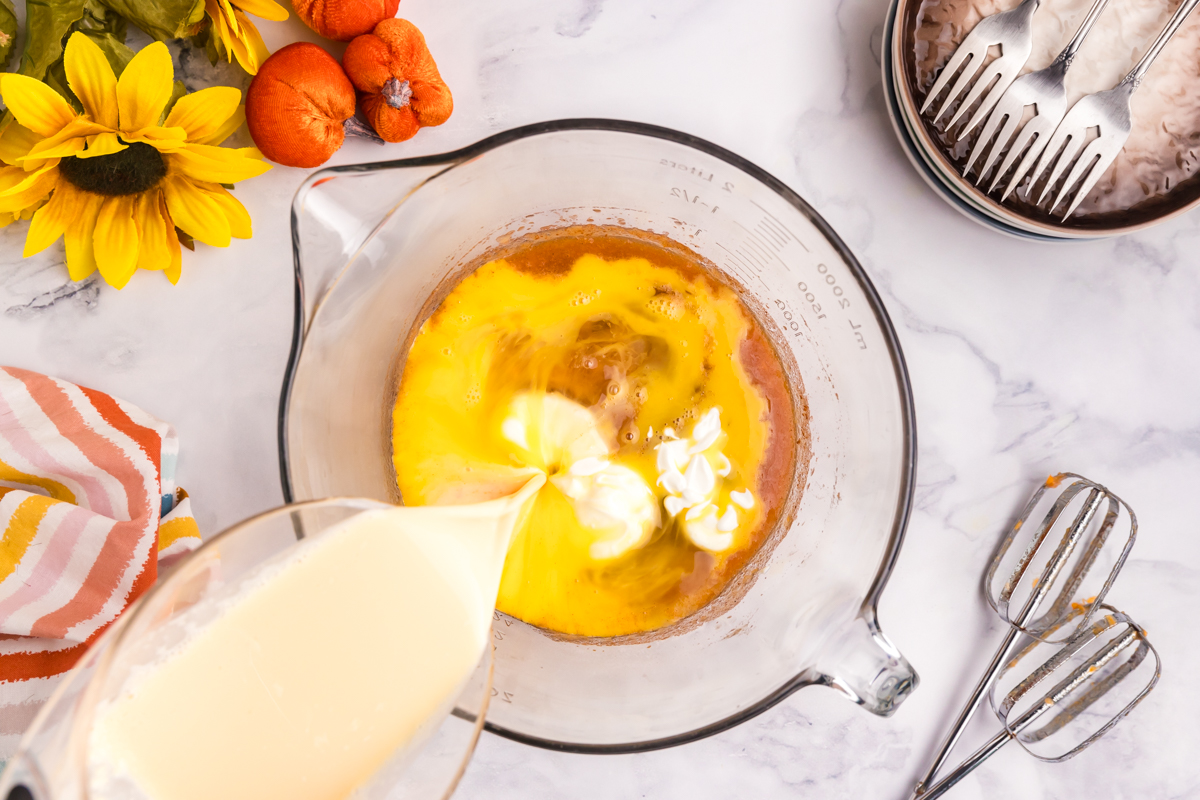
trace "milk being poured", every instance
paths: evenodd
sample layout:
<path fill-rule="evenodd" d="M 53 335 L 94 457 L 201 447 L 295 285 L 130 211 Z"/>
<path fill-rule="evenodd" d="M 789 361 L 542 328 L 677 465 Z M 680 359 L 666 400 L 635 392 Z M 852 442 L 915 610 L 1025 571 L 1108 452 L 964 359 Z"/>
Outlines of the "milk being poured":
<path fill-rule="evenodd" d="M 382 767 L 399 761 L 444 719 L 487 647 L 494 605 L 509 540 L 527 502 L 546 480 L 538 473 L 515 495 L 486 503 L 449 507 L 400 508 L 365 512 L 292 549 L 283 560 L 267 564 L 223 595 L 208 598 L 152 634 L 163 642 L 155 660 L 132 671 L 118 695 L 98 707 L 89 747 L 89 794 L 98 799 L 200 800 L 280 797 L 295 800 L 344 798 L 366 783 Z"/>

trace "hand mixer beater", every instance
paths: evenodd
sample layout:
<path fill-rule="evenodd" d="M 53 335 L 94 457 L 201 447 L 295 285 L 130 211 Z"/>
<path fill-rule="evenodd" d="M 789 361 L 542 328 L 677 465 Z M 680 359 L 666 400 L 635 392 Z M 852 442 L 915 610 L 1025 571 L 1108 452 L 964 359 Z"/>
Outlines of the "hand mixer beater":
<path fill-rule="evenodd" d="M 1162 664 L 1141 626 L 1103 601 L 1135 542 L 1138 521 L 1128 505 L 1106 488 L 1072 472 L 1050 476 L 1028 502 L 1015 524 L 998 546 L 985 575 L 984 588 L 989 603 L 1010 628 L 911 798 L 935 800 L 1012 739 L 1041 761 L 1064 761 L 1080 752 L 1114 727 L 1156 685 Z M 941 780 L 935 779 L 986 694 L 990 694 L 992 705 L 1005 728 Z M 1036 527 L 1027 524 L 1041 508 L 1047 510 Z M 1029 663 L 1038 665 L 1028 672 L 1020 668 Z"/>

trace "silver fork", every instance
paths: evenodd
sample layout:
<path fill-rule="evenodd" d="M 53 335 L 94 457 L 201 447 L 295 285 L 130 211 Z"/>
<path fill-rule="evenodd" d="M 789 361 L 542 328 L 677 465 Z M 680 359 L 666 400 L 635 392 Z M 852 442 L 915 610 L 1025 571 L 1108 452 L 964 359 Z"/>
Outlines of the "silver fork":
<path fill-rule="evenodd" d="M 1030 185 L 1030 193 L 1053 159 L 1061 151 L 1035 202 L 1040 205 L 1069 165 L 1074 165 L 1048 209 L 1052 214 L 1078 183 L 1079 188 L 1062 219 L 1070 216 L 1121 151 L 1131 131 L 1131 97 L 1140 85 L 1153 62 L 1190 13 L 1200 4 L 1200 0 L 1184 0 L 1146 54 L 1115 88 L 1083 97 L 1067 114 L 1039 158 Z M 1088 143 L 1087 138 L 1092 128 L 1099 128 L 1099 136 Z"/>
<path fill-rule="evenodd" d="M 1065 78 L 1084 40 L 1109 0 L 1096 0 L 1074 36 L 1051 64 L 1044 69 L 1021 76 L 1013 83 L 999 100 L 986 123 L 970 154 L 963 175 L 968 174 L 1002 123 L 1003 127 L 978 171 L 976 183 L 980 184 L 1007 144 L 1012 143 L 987 192 L 993 191 L 1024 150 L 1025 155 L 1004 192 L 1001 201 L 1017 186 L 1045 147 L 1052 133 L 1062 121 L 1067 111 Z M 1027 106 L 1035 106 L 1035 114 L 1018 132 Z M 977 111 L 966 127 L 973 128 L 983 115 Z"/>
<path fill-rule="evenodd" d="M 948 123 L 947 128 L 952 127 L 995 79 L 995 85 L 988 93 L 980 107 L 980 113 L 986 114 L 1011 84 L 1028 59 L 1032 49 L 1032 18 L 1041 0 L 1024 0 L 1016 8 L 984 18 L 971 31 L 948 61 L 927 95 L 920 113 L 924 114 L 953 77 L 961 71 L 946 98 L 937 109 L 932 121 L 936 124 L 946 112 L 954 100 L 970 87 L 970 91 Z M 991 46 L 1000 46 L 1001 54 L 980 72 Z M 958 135 L 965 135 L 970 126 Z"/>

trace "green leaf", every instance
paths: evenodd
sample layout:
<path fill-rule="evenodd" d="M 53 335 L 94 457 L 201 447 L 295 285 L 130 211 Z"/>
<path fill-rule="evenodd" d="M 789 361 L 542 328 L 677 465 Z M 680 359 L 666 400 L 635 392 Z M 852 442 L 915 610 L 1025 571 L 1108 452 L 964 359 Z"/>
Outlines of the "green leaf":
<path fill-rule="evenodd" d="M 151 36 L 161 41 L 183 38 L 196 34 L 205 21 L 205 9 L 204 0 L 100 0 L 108 7 Z"/>
<path fill-rule="evenodd" d="M 79 30 L 108 32 L 122 43 L 126 40 L 127 21 L 117 13 L 103 5 L 99 0 L 85 0 L 84 15 L 74 27 Z"/>
<path fill-rule="evenodd" d="M 26 26 L 28 37 L 20 69 L 20 73 L 41 80 L 51 65 L 63 56 L 63 40 L 73 25 L 84 17 L 86 0 L 26 0 Z"/>
<path fill-rule="evenodd" d="M 0 0 L 0 71 L 7 69 L 7 65 L 10 58 L 15 44 L 17 32 L 17 19 L 12 0 Z"/>
<path fill-rule="evenodd" d="M 164 109 L 162 117 L 164 119 L 169 115 L 176 102 L 187 93 L 187 89 L 182 81 L 176 80 L 173 83 L 173 88 L 172 93 Z"/>

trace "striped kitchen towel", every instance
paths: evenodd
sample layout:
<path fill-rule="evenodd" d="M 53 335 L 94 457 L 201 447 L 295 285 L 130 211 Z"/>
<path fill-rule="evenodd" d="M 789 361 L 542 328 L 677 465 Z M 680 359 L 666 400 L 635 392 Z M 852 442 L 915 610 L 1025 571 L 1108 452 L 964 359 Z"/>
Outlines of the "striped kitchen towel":
<path fill-rule="evenodd" d="M 24 370 L 0 367 L 0 762 L 12 755 L 22 734 L 63 675 L 103 631 L 156 579 L 159 568 L 201 543 L 186 494 L 173 485 L 178 443 L 172 428 L 135 407 L 100 392 Z"/>

